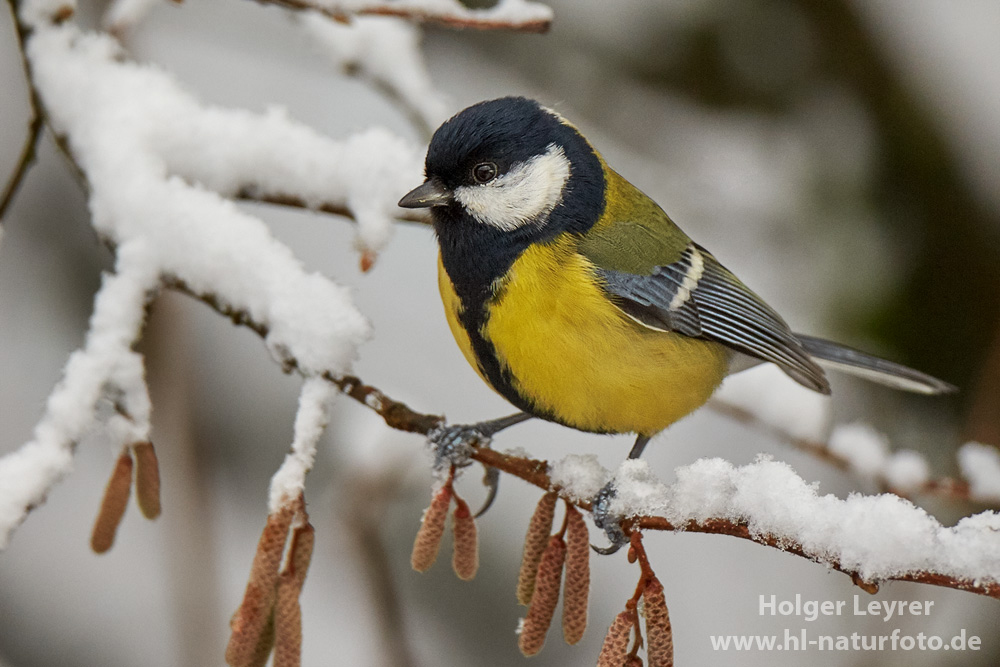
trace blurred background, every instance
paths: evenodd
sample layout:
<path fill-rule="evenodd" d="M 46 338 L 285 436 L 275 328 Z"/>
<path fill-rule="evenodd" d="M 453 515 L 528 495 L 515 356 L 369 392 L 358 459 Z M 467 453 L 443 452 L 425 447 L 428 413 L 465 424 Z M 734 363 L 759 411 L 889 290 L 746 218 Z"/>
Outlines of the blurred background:
<path fill-rule="evenodd" d="M 573 120 L 619 172 L 657 200 L 674 219 L 781 312 L 796 330 L 832 337 L 925 370 L 962 387 L 954 398 L 915 398 L 836 377 L 832 402 L 837 422 L 866 420 L 888 435 L 894 446 L 920 449 L 939 475 L 955 475 L 954 450 L 969 439 L 1000 445 L 1000 67 L 1000 5 L 993 0 L 752 0 L 551 1 L 557 19 L 547 36 L 425 29 L 430 74 L 453 110 L 506 93 L 533 96 Z M 21 527 L 0 563 L 0 666 L 222 665 L 230 615 L 239 604 L 266 510 L 267 482 L 289 447 L 300 379 L 282 375 L 257 337 L 186 297 L 167 293 L 156 302 L 141 349 L 147 357 L 165 514 L 151 524 L 130 507 L 111 553 L 98 557 L 88 549 L 89 530 L 117 452 L 98 441 L 80 443 L 75 471 Z M 304 594 L 304 665 L 524 664 L 513 633 L 522 610 L 513 595 L 524 530 L 539 493 L 516 480 L 504 479 L 496 505 L 480 522 L 482 567 L 473 583 L 458 582 L 444 558 L 425 576 L 409 570 L 409 551 L 432 481 L 419 437 L 390 431 L 366 409 L 341 400 L 306 492 L 318 542 Z M 796 557 L 729 537 L 671 534 L 647 537 L 653 565 L 665 584 L 679 665 L 800 665 L 925 665 L 996 665 L 1000 654 L 1000 606 L 995 600 L 913 584 L 887 584 L 877 600 L 934 600 L 932 616 L 893 620 L 835 617 L 808 624 L 810 634 L 973 633 L 984 638 L 980 652 L 713 653 L 708 635 L 798 632 L 805 622 L 758 616 L 758 596 L 828 600 L 869 599 L 846 577 Z M 4 224 L 0 254 L 0 454 L 26 442 L 69 353 L 82 343 L 94 291 L 111 258 L 89 226 L 85 193 L 48 137 Z M 421 143 L 427 139 L 390 100 L 328 64 L 284 11 L 243 0 L 188 0 L 158 5 L 124 41 L 134 58 L 167 67 L 205 102 L 260 111 L 273 104 L 334 138 L 378 123 Z M 353 287 L 357 304 L 377 329 L 355 367 L 361 377 L 418 410 L 470 422 L 511 412 L 469 369 L 448 333 L 437 295 L 434 238 L 427 227 L 401 225 L 371 274 L 360 274 L 351 224 L 335 216 L 243 203 L 311 268 Z M 705 455 L 745 464 L 763 451 L 789 463 L 824 493 L 871 492 L 865 482 L 705 409 L 658 437 L 645 456 L 661 478 Z M 594 560 L 590 629 L 579 647 L 566 647 L 555 629 L 536 664 L 594 664 L 605 630 L 633 590 L 638 572 L 620 556 Z M 0 176 L 12 170 L 27 126 L 27 95 L 10 14 L 2 13 L 0 31 Z M 497 437 L 497 448 L 523 447 L 539 459 L 586 451 L 613 468 L 627 453 L 631 438 L 587 435 L 531 421 Z M 948 525 L 981 506 L 915 499 Z M 482 496 L 477 471 L 463 477 L 460 488 L 474 505 Z M 105 5 L 83 2 L 81 21 L 96 20 Z"/>

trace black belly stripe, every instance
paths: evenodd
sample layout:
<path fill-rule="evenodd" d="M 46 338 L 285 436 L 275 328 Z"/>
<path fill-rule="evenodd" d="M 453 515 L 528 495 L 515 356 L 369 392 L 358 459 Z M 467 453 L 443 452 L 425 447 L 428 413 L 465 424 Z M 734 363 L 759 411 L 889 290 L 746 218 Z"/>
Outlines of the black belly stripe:
<path fill-rule="evenodd" d="M 486 323 L 485 302 L 477 308 L 464 309 L 459 319 L 469 336 L 470 342 L 480 368 L 493 388 L 518 409 L 543 418 L 549 418 L 515 389 L 510 371 L 501 363 L 495 347 L 482 333 Z"/>
<path fill-rule="evenodd" d="M 437 212 L 436 229 L 441 250 L 442 263 L 462 307 L 458 319 L 466 332 L 481 371 L 493 388 L 520 410 L 537 414 L 533 406 L 515 390 L 511 374 L 500 361 L 495 347 L 483 334 L 487 318 L 487 305 L 495 298 L 494 287 L 500 278 L 505 275 L 529 242 L 515 233 L 506 233 L 495 228 L 472 221 L 457 205 Z"/>

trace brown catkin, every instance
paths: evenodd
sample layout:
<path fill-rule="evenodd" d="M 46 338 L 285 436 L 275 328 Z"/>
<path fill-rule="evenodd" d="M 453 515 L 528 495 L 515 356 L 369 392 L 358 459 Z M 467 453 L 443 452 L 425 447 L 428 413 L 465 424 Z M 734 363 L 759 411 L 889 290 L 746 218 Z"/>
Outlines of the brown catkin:
<path fill-rule="evenodd" d="M 411 557 L 411 564 L 414 569 L 420 572 L 425 572 L 432 566 L 436 559 L 444 531 L 450 504 L 453 493 L 450 485 L 445 485 L 433 497 L 430 505 L 426 510 L 422 519 L 421 525 L 416 536 Z"/>
<path fill-rule="evenodd" d="M 120 455 L 118 459 L 107 484 L 100 508 L 92 530 L 91 541 L 92 549 L 97 553 L 103 553 L 110 549 L 115 538 L 116 532 L 127 506 L 131 490 L 133 460 L 127 448 Z"/>
<path fill-rule="evenodd" d="M 283 574 L 279 580 L 274 617 L 274 650 L 273 667 L 298 667 L 301 663 L 302 634 L 301 623 L 301 610 L 298 598 L 298 592 L 290 581 L 292 579 Z"/>
<path fill-rule="evenodd" d="M 566 543 L 558 536 L 551 536 L 541 558 L 535 580 L 535 589 L 528 611 L 521 628 L 519 639 L 519 648 L 525 656 L 535 655 L 541 650 L 558 602 L 562 571 L 566 553 Z"/>
<path fill-rule="evenodd" d="M 535 578 L 542 555 L 548 541 L 552 525 L 555 507 L 558 496 L 555 492 L 548 492 L 541 497 L 532 516 L 525 539 L 521 566 L 518 579 L 517 590 L 517 598 L 519 603 L 526 606 L 530 604 L 535 587 Z"/>
<path fill-rule="evenodd" d="M 160 491 L 160 480 L 158 462 L 152 443 L 148 442 L 141 442 L 132 446 L 135 458 L 136 499 L 142 514 L 148 519 L 155 519 L 161 514 Z"/>
<path fill-rule="evenodd" d="M 590 552 L 589 533 L 581 513 L 574 507 L 567 504 L 567 520 L 566 539 L 567 549 L 563 598 L 563 630 L 565 642 L 572 645 L 580 641 L 586 629 L 590 578 L 590 569 L 589 564 Z"/>
<path fill-rule="evenodd" d="M 311 558 L 314 542 L 314 529 L 309 523 L 294 529 L 285 566 L 281 573 L 278 584 L 274 618 L 275 634 L 273 667 L 298 667 L 301 663 L 302 634 L 299 598 Z"/>
<path fill-rule="evenodd" d="M 233 667 L 241 667 L 259 664 L 259 655 L 263 649 L 271 650 L 265 636 L 270 632 L 279 576 L 279 568 L 291 522 L 295 512 L 295 506 L 285 506 L 273 514 L 269 515 L 258 544 L 246 590 L 240 607 L 231 620 L 231 634 L 225 656 L 227 663 Z"/>
<path fill-rule="evenodd" d="M 601 667 L 622 667 L 626 659 L 632 629 L 636 620 L 635 611 L 631 609 L 626 609 L 617 616 L 609 629 L 602 646 L 597 665 Z"/>
<path fill-rule="evenodd" d="M 467 581 L 473 579 L 477 571 L 479 564 L 477 529 L 474 519 L 466 502 L 455 494 L 456 507 L 453 514 L 454 549 L 452 562 L 454 571 L 460 579 Z"/>
<path fill-rule="evenodd" d="M 673 667 L 673 649 L 672 632 L 662 584 L 654 577 L 647 585 L 643 593 L 647 640 L 647 654 L 649 667 Z"/>

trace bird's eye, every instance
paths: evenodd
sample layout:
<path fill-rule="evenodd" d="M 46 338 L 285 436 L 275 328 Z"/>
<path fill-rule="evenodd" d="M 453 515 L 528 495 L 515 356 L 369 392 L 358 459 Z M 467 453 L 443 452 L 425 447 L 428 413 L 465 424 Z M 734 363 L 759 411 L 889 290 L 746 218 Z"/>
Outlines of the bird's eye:
<path fill-rule="evenodd" d="M 476 181 L 481 184 L 484 184 L 493 180 L 498 176 L 498 169 L 495 163 L 489 162 L 484 162 L 476 165 L 473 169 L 473 176 Z"/>

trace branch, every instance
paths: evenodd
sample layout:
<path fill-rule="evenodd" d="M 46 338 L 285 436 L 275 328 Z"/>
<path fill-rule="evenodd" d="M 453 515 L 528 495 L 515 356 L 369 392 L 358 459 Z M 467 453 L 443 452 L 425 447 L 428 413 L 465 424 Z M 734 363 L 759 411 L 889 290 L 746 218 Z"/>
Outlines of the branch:
<path fill-rule="evenodd" d="M 334 2 L 324 2 L 320 0 L 255 0 L 261 4 L 270 4 L 298 11 L 309 10 L 319 12 L 337 21 L 346 22 L 354 15 L 374 15 L 399 17 L 422 23 L 433 24 L 456 29 L 505 30 L 533 33 L 545 33 L 551 25 L 552 13 L 548 7 L 539 3 L 516 0 L 501 0 L 494 8 L 481 10 L 468 9 L 456 2 L 452 8 L 442 9 L 439 3 L 422 3 L 416 0 L 399 0 L 392 2 L 347 3 L 340 5 Z M 508 6 L 516 6 L 520 11 L 513 10 Z"/>
<path fill-rule="evenodd" d="M 788 445 L 817 457 L 844 471 L 854 470 L 850 459 L 832 450 L 827 442 L 799 437 L 780 427 L 765 421 L 752 411 L 738 405 L 717 399 L 712 399 L 708 406 L 717 413 L 765 432 Z M 929 495 L 952 501 L 968 502 L 973 499 L 970 493 L 970 485 L 967 481 L 945 477 L 926 480 L 912 488 L 902 489 L 892 483 L 881 469 L 873 479 L 880 491 L 892 493 L 904 498 L 911 498 L 916 495 Z"/>
<path fill-rule="evenodd" d="M 31 104 L 31 116 L 26 137 L 18 160 L 15 169 L 11 174 L 0 198 L 0 220 L 2 220 L 18 189 L 29 169 L 35 161 L 37 145 L 41 136 L 44 125 L 44 117 L 37 111 L 36 102 L 33 98 Z M 32 89 L 32 99 L 35 93 Z"/>
<path fill-rule="evenodd" d="M 422 47 L 422 30 L 417 24 L 403 20 L 376 16 L 360 17 L 346 24 L 332 20 L 327 16 L 314 12 L 299 12 L 296 17 L 304 33 L 310 37 L 330 63 L 345 75 L 364 81 L 381 94 L 405 116 L 422 139 L 429 141 L 435 129 L 453 113 L 452 105 L 433 83 Z"/>
<path fill-rule="evenodd" d="M 724 518 L 711 518 L 677 525 L 660 516 L 642 516 L 626 520 L 623 527 L 627 530 L 635 528 L 648 530 L 679 531 L 726 535 L 748 540 L 820 563 L 850 576 L 855 583 L 871 593 L 878 587 L 865 580 L 858 570 L 844 565 L 838 560 L 811 554 L 801 545 L 782 536 L 751 531 L 747 521 Z M 376 412 L 393 428 L 425 435 L 444 421 L 441 417 L 419 413 L 402 403 L 389 398 L 381 391 L 363 383 L 358 378 L 349 376 L 334 381 L 342 392 Z M 543 490 L 550 490 L 553 486 L 547 462 L 508 455 L 488 448 L 475 448 L 471 456 L 474 460 L 519 478 Z M 888 580 L 913 582 L 961 590 L 1000 599 L 1000 583 L 970 579 L 932 572 L 917 571 L 904 573 L 884 578 Z M 567 493 L 560 493 L 562 497 L 581 509 L 590 511 L 590 502 L 567 497 Z"/>
<path fill-rule="evenodd" d="M 724 516 L 674 522 L 662 516 L 644 514 L 624 520 L 621 525 L 626 532 L 633 529 L 698 532 L 725 535 L 748 540 L 820 563 L 850 576 L 855 584 L 870 592 L 877 590 L 877 585 L 861 573 L 860 568 L 852 567 L 821 549 L 808 549 L 800 541 L 765 530 L 753 529 L 749 519 L 735 519 Z M 372 410 L 382 418 L 388 426 L 398 430 L 426 435 L 445 422 L 443 417 L 419 412 L 354 376 L 324 372 L 323 377 L 338 387 L 341 392 Z M 488 448 L 475 447 L 470 455 L 473 460 L 519 478 L 543 490 L 557 489 L 564 499 L 583 510 L 590 511 L 589 495 L 568 492 L 553 483 L 548 462 L 508 455 Z M 971 578 L 920 570 L 908 570 L 877 578 L 881 580 L 907 581 L 961 590 L 1000 599 L 1000 584 L 983 575 Z M 244 313 L 236 313 L 220 306 L 218 299 L 193 292 L 189 287 L 174 283 L 169 286 L 195 296 L 235 322 L 247 326 L 262 336 L 266 336 L 267 327 L 254 321 Z M 294 359 L 286 359 L 286 371 L 299 370 Z M 888 495 L 873 499 L 895 497 Z M 751 423 L 759 424 L 755 417 Z"/>
<path fill-rule="evenodd" d="M 292 195 L 275 194 L 271 195 L 264 195 L 254 192 L 252 188 L 243 188 L 235 194 L 234 199 L 243 201 L 309 210 L 340 216 L 356 222 L 356 216 L 346 205 L 326 202 L 314 205 L 309 204 L 299 197 Z M 399 222 L 429 225 L 430 221 L 429 217 L 424 211 L 400 209 L 399 213 L 394 219 Z"/>
<path fill-rule="evenodd" d="M 30 116 L 28 131 L 15 167 L 9 178 L 0 198 L 0 220 L 2 220 L 18 189 L 29 169 L 35 161 L 37 145 L 42 133 L 44 125 L 44 117 L 40 110 L 42 105 L 34 86 L 30 84 L 30 67 L 23 48 L 26 37 L 26 30 L 17 18 L 14 0 L 8 0 L 18 40 L 18 48 L 22 62 L 22 67 L 28 84 Z"/>
<path fill-rule="evenodd" d="M 821 560 L 806 552 L 801 545 L 788 542 L 786 539 L 767 534 L 753 534 L 745 522 L 714 518 L 699 522 L 693 521 L 677 526 L 660 517 L 638 517 L 633 521 L 632 526 L 639 529 L 672 531 L 681 531 L 723 535 L 745 539 L 820 563 L 851 577 L 854 583 L 873 595 L 878 589 L 878 585 L 864 580 L 857 571 L 842 565 L 838 561 Z M 913 582 L 965 591 L 1000 599 L 1000 583 L 978 581 L 930 572 L 913 572 L 890 577 L 885 580 Z"/>

